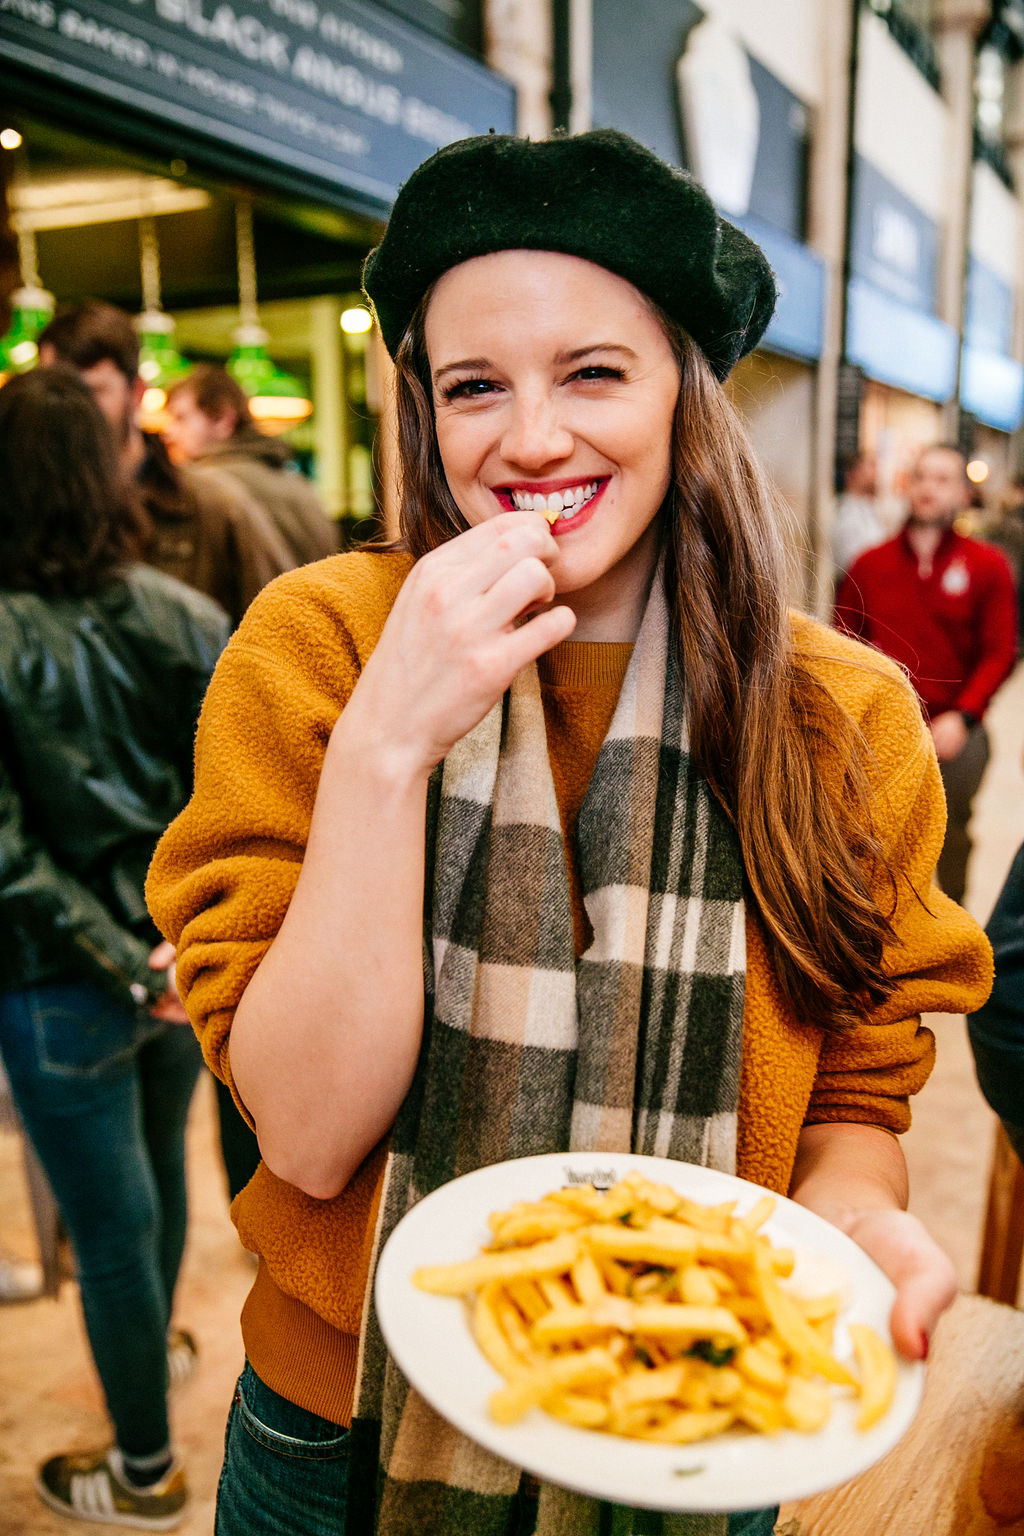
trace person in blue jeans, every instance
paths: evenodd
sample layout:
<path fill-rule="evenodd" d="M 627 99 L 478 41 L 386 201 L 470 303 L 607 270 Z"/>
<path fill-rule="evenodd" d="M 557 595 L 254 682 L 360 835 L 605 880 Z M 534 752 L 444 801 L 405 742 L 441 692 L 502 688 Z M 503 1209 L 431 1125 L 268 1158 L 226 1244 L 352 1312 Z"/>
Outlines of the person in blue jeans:
<path fill-rule="evenodd" d="M 146 525 L 122 477 L 114 437 L 87 387 L 70 371 L 55 367 L 13 378 L 0 394 L 0 481 L 6 489 L 0 556 L 0 1049 L 21 1119 L 48 1176 L 74 1249 L 86 1328 L 114 1431 L 113 1443 L 88 1454 L 52 1456 L 41 1468 L 36 1486 L 45 1503 L 69 1516 L 164 1530 L 177 1523 L 188 1499 L 185 1476 L 171 1449 L 167 1410 L 168 1342 L 173 1295 L 185 1239 L 184 1132 L 201 1057 L 175 988 L 173 947 L 161 940 L 146 912 L 142 886 L 156 840 L 190 794 L 193 733 L 203 694 L 228 633 L 227 618 L 213 602 L 137 561 Z"/>

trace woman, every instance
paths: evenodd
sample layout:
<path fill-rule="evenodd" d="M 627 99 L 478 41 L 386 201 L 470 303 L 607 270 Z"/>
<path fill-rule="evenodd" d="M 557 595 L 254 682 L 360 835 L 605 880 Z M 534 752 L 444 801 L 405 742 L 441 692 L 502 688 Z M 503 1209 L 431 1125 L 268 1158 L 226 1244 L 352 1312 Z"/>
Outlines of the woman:
<path fill-rule="evenodd" d="M 175 988 L 172 947 L 160 940 L 146 911 L 142 884 L 156 840 L 190 793 L 192 736 L 204 691 L 228 632 L 227 619 L 212 602 L 136 561 L 145 526 L 120 473 L 114 439 L 87 387 L 69 369 L 51 368 L 11 379 L 0 392 L 0 481 L 5 487 L 0 550 L 0 1048 L 21 1119 L 46 1171 L 75 1251 L 86 1330 L 114 1429 L 114 1444 L 90 1454 L 52 1457 L 41 1469 L 36 1487 L 46 1503 L 67 1515 L 166 1530 L 178 1522 L 186 1501 L 185 1477 L 171 1451 L 166 1404 L 171 1303 L 185 1237 L 184 1129 L 200 1057 Z M 176 1353 L 195 1353 L 187 1336 L 177 1336 Z"/>
<path fill-rule="evenodd" d="M 989 955 L 979 930 L 928 884 L 942 837 L 941 787 L 915 700 L 893 667 L 783 607 L 777 507 L 718 383 L 769 322 L 775 286 L 760 250 L 719 218 L 703 190 L 620 134 L 603 131 L 541 144 L 492 136 L 450 145 L 406 183 L 364 282 L 397 367 L 405 553 L 362 553 L 283 578 L 254 606 L 217 671 L 200 730 L 196 797 L 159 848 L 148 885 L 152 911 L 179 948 L 182 983 L 209 1060 L 254 1119 L 266 1163 L 235 1209 L 243 1239 L 262 1259 L 242 1320 L 249 1362 L 235 1396 L 219 1505 L 219 1533 L 324 1531 L 387 1533 L 770 1532 L 771 1511 L 699 1522 L 607 1508 L 531 1481 L 471 1447 L 428 1411 L 387 1361 L 368 1299 L 379 1244 L 412 1200 L 473 1166 L 570 1147 L 648 1152 L 712 1164 L 792 1194 L 859 1240 L 898 1280 L 893 1337 L 914 1357 L 955 1290 L 950 1265 L 905 1211 L 905 1172 L 895 1139 L 932 1059 L 919 1008 L 961 1008 L 989 985 Z"/>

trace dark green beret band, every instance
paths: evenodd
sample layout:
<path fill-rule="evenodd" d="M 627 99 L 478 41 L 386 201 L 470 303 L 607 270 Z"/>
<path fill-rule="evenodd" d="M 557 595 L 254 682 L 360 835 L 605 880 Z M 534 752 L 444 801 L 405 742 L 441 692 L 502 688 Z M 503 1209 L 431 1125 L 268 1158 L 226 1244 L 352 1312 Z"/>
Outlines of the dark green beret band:
<path fill-rule="evenodd" d="M 720 217 L 707 193 L 689 174 L 667 165 L 626 134 L 602 128 L 575 136 L 536 142 L 499 134 L 460 140 L 441 149 L 416 169 L 401 188 L 383 239 L 365 260 L 364 289 L 374 308 L 385 344 L 393 356 L 424 293 L 444 272 L 466 260 L 504 249 L 554 250 L 584 258 L 620 275 L 652 299 L 700 345 L 720 380 L 759 341 L 775 309 L 776 285 L 765 255 L 749 237 Z"/>

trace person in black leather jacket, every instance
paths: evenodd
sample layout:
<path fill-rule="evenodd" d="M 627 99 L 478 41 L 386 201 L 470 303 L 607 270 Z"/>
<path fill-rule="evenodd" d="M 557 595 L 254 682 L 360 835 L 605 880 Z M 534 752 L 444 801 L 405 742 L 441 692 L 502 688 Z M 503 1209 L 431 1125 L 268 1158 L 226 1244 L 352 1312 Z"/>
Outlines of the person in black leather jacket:
<path fill-rule="evenodd" d="M 161 941 L 146 911 L 142 886 L 156 840 L 190 795 L 193 733 L 206 686 L 229 631 L 228 619 L 213 601 L 137 560 L 146 538 L 145 517 L 120 469 L 114 437 L 85 384 L 69 369 L 53 368 L 13 378 L 0 392 L 0 482 L 5 488 L 0 531 L 0 1047 L 21 1119 L 48 1174 L 76 1255 L 86 1329 L 114 1428 L 114 1444 L 92 1454 L 53 1457 L 41 1467 L 36 1486 L 44 1501 L 68 1515 L 168 1529 L 187 1501 L 185 1478 L 170 1448 L 166 1400 L 171 1302 L 185 1235 L 184 1128 L 200 1057 L 174 984 L 173 949 Z"/>
<path fill-rule="evenodd" d="M 979 1084 L 985 1099 L 998 1116 L 1017 1155 L 1024 1161 L 1024 844 L 1017 851 L 986 929 L 993 947 L 995 962 L 995 982 L 990 999 L 980 1010 L 968 1016 L 968 1028 Z"/>

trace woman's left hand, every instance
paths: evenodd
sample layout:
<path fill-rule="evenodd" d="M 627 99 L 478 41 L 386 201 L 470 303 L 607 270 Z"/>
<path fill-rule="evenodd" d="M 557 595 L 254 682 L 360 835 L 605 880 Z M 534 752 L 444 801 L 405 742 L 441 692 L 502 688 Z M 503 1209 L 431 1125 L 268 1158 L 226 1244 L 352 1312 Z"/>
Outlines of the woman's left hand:
<path fill-rule="evenodd" d="M 951 1305 L 958 1291 L 958 1282 L 952 1262 L 916 1217 L 901 1209 L 854 1209 L 830 1218 L 872 1258 L 896 1286 L 897 1295 L 890 1317 L 891 1336 L 898 1351 L 910 1360 L 927 1357 L 929 1339 L 943 1312 Z"/>
<path fill-rule="evenodd" d="M 889 1320 L 893 1342 L 901 1354 L 910 1359 L 922 1359 L 927 1355 L 929 1339 L 943 1312 L 953 1303 L 959 1287 L 952 1262 L 916 1217 L 906 1211 L 907 1177 L 903 1153 L 895 1136 L 870 1125 L 838 1122 L 805 1127 L 801 1133 L 789 1196 L 829 1221 L 856 1242 L 890 1279 L 898 1291 Z"/>

